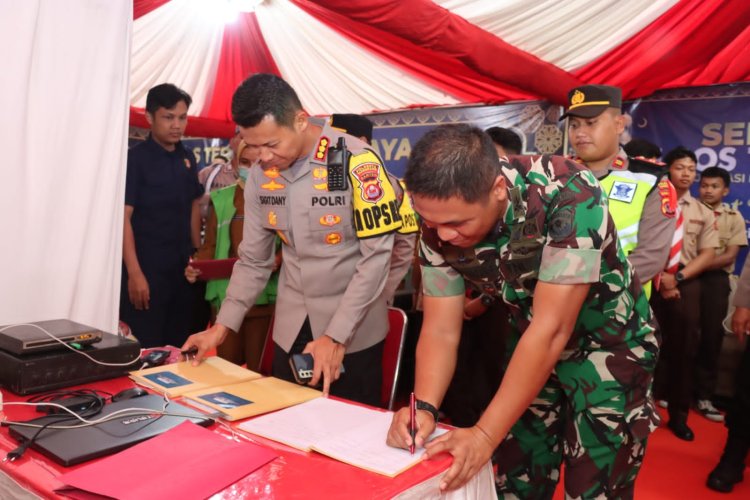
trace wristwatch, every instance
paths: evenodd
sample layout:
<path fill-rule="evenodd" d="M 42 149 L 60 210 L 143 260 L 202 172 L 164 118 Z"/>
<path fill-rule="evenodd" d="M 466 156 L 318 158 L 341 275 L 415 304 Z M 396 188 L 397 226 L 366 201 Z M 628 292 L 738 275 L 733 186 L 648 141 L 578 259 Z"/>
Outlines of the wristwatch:
<path fill-rule="evenodd" d="M 675 281 L 678 283 L 680 283 L 684 281 L 685 279 L 685 277 L 682 271 L 678 271 L 675 275 Z"/>
<path fill-rule="evenodd" d="M 433 417 L 435 422 L 437 423 L 439 419 L 439 414 L 437 408 L 431 404 L 427 402 L 417 399 L 416 402 L 416 410 L 424 410 L 430 413 Z"/>

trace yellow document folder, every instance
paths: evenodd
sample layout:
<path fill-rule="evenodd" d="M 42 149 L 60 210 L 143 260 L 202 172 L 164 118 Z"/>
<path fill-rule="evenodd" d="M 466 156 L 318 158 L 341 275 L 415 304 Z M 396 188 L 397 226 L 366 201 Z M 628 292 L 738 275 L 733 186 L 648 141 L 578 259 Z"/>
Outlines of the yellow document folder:
<path fill-rule="evenodd" d="M 240 382 L 260 378 L 260 374 L 244 368 L 218 357 L 209 357 L 197 366 L 193 366 L 191 361 L 187 361 L 131 372 L 130 377 L 136 382 L 172 397 L 181 396 L 186 393 L 216 387 L 221 387 Z"/>
<path fill-rule="evenodd" d="M 233 421 L 250 417 L 293 406 L 321 396 L 321 392 L 312 388 L 270 377 L 265 377 L 234 384 L 215 387 L 187 393 L 183 395 L 188 404 L 196 403 L 202 407 L 208 407 L 221 413 L 223 418 Z"/>

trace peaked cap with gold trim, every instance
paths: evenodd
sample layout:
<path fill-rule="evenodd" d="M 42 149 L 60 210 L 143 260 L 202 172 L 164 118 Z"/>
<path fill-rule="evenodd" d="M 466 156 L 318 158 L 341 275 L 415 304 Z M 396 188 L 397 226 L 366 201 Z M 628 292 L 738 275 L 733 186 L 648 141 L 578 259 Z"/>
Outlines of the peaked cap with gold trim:
<path fill-rule="evenodd" d="M 587 118 L 592 118 L 597 116 L 608 108 L 614 108 L 621 109 L 622 105 L 622 93 L 620 88 L 612 86 L 602 85 L 586 85 L 574 88 L 568 93 L 568 108 L 565 113 L 561 116 L 560 120 L 570 116 L 575 116 Z"/>

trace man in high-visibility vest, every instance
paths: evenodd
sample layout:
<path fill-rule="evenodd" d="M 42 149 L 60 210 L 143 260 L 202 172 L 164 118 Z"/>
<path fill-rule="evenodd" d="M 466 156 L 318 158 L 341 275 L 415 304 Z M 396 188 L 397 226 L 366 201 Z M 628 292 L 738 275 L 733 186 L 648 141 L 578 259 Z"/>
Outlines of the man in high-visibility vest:
<path fill-rule="evenodd" d="M 570 141 L 579 162 L 585 164 L 597 178 L 608 196 L 609 210 L 615 223 L 622 248 L 646 291 L 650 295 L 650 281 L 663 269 L 667 259 L 675 227 L 676 193 L 662 164 L 642 159 L 629 158 L 619 144 L 619 138 L 625 127 L 625 121 L 621 111 L 621 90 L 617 87 L 602 85 L 585 85 L 571 90 L 568 95 L 570 105 L 561 118 L 568 118 L 568 129 Z"/>

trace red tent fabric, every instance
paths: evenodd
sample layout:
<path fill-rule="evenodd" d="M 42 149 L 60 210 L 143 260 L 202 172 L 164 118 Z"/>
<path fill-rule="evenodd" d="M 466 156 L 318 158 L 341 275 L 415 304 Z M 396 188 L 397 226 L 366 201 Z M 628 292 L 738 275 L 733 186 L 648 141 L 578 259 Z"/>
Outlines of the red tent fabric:
<path fill-rule="evenodd" d="M 257 3 L 253 12 L 247 8 L 248 0 L 234 0 L 226 4 L 239 6 L 235 18 L 209 30 L 213 12 L 199 13 L 194 27 L 182 21 L 194 4 L 187 0 L 134 0 L 134 54 L 141 54 L 133 65 L 155 62 L 149 58 L 171 35 L 179 54 L 165 53 L 162 57 L 179 57 L 185 64 L 154 66 L 156 74 L 133 73 L 131 97 L 131 124 L 145 127 L 145 93 L 151 84 L 170 81 L 190 92 L 194 99 L 187 134 L 199 136 L 229 137 L 233 131 L 230 107 L 232 92 L 243 79 L 257 71 L 281 75 L 293 85 L 310 113 L 367 112 L 416 106 L 484 104 L 536 98 L 562 104 L 569 89 L 583 83 L 602 83 L 620 86 L 626 99 L 644 96 L 664 88 L 745 81 L 750 77 L 750 4 L 744 0 L 635 0 L 627 2 L 572 0 L 561 5 L 550 0 L 530 0 L 523 2 L 449 2 L 445 0 L 277 0 Z M 206 61 L 191 61 L 189 55 L 203 43 L 208 44 Z M 593 43 L 575 45 L 595 28 L 599 28 Z M 174 21 L 175 33 L 164 34 L 164 26 Z M 608 12 L 618 19 L 606 21 Z"/>

